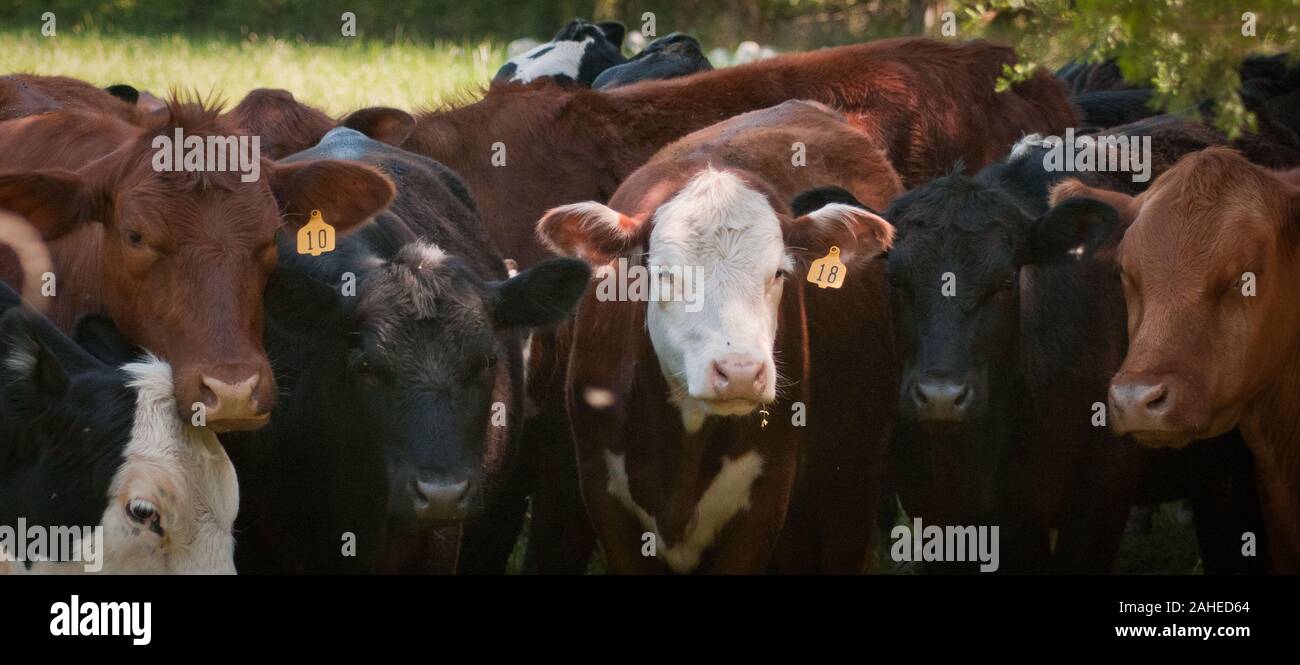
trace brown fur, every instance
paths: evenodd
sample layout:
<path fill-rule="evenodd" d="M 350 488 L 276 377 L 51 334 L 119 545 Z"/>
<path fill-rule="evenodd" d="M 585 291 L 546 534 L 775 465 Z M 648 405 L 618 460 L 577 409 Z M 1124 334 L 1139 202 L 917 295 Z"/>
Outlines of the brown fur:
<path fill-rule="evenodd" d="M 1130 343 L 1128 353 L 1112 383 L 1159 382 L 1169 387 L 1168 432 L 1137 437 L 1150 445 L 1179 446 L 1194 438 L 1207 438 L 1239 426 L 1254 456 L 1269 533 L 1273 566 L 1280 572 L 1300 572 L 1300 449 L 1295 444 L 1300 438 L 1300 309 L 1296 308 L 1295 285 L 1300 282 L 1300 189 L 1286 180 L 1291 175 L 1273 172 L 1250 163 L 1237 151 L 1215 147 L 1187 156 L 1136 199 L 1075 184 L 1059 187 L 1053 197 L 1082 193 L 1107 201 L 1132 222 L 1120 248 L 1119 261 L 1125 272 Z M 1242 296 L 1238 283 L 1244 271 L 1256 273 L 1256 296 Z"/>
<path fill-rule="evenodd" d="M 12 74 L 0 77 L 0 121 L 40 114 L 63 109 L 77 109 L 108 114 L 130 123 L 139 115 L 133 106 L 102 89 L 80 80 L 61 76 L 42 76 L 30 74 Z"/>
<path fill-rule="evenodd" d="M 1060 84 L 1046 71 L 1000 95 L 993 90 L 1003 65 L 1015 61 L 1012 49 L 978 41 L 954 44 L 920 38 L 902 38 L 790 55 L 671 80 L 649 81 L 606 92 L 541 84 L 493 86 L 482 100 L 457 109 L 418 114 L 416 129 L 402 147 L 444 163 L 464 177 L 483 210 L 485 225 L 504 254 L 527 267 L 547 254 L 532 235 L 532 224 L 548 208 L 583 200 L 607 200 L 624 177 L 643 164 L 655 151 L 688 133 L 741 113 L 796 99 L 817 100 L 838 109 L 885 150 L 906 185 L 915 185 L 947 171 L 958 158 L 974 169 L 1001 157 L 1024 133 L 1058 134 L 1077 120 Z M 505 144 L 508 165 L 499 168 L 492 163 L 493 143 Z"/>
<path fill-rule="evenodd" d="M 690 435 L 682 429 L 681 416 L 666 398 L 668 391 L 645 328 L 645 303 L 599 303 L 590 289 L 576 319 L 569 362 L 569 400 L 585 502 L 612 572 L 655 572 L 664 568 L 640 554 L 642 527 L 607 490 L 606 451 L 624 455 L 631 491 L 638 504 L 653 516 L 667 540 L 682 534 L 702 493 L 719 470 L 719 457 L 734 458 L 753 449 L 763 457 L 763 474 L 754 486 L 750 508 L 731 520 L 718 537 L 700 570 L 715 572 L 863 572 L 869 567 L 879 484 L 892 420 L 892 396 L 897 389 L 897 371 L 892 353 L 884 293 L 882 262 L 858 263 L 844 255 L 853 269 L 843 288 L 834 292 L 805 287 L 803 268 L 790 277 L 784 288 L 777 341 L 781 390 L 766 429 L 750 418 L 711 418 L 701 431 Z M 689 135 L 664 149 L 629 177 L 610 200 L 611 207 L 624 213 L 624 224 L 647 247 L 654 211 L 707 165 L 734 171 L 767 196 L 797 245 L 815 245 L 802 235 L 785 202 L 816 186 L 840 185 L 871 205 L 882 209 L 903 187 L 882 152 L 866 134 L 846 123 L 841 115 L 815 103 L 789 102 L 773 108 L 744 114 Z M 592 387 L 614 391 L 617 403 L 607 408 L 589 406 L 584 395 Z M 807 427 L 791 427 L 792 403 L 801 401 L 809 411 Z M 791 164 L 793 139 L 806 143 L 807 165 Z"/>
<path fill-rule="evenodd" d="M 262 346 L 262 291 L 276 260 L 275 240 L 283 210 L 292 229 L 305 221 L 310 210 L 318 207 L 341 234 L 362 223 L 392 198 L 392 183 L 371 168 L 346 162 L 314 161 L 279 167 L 263 159 L 259 181 L 243 183 L 238 172 L 160 172 L 153 169 L 153 139 L 179 128 L 188 136 L 230 136 L 239 131 L 215 106 L 171 100 L 167 126 L 154 132 L 101 113 L 68 110 L 0 123 L 0 206 L 23 214 L 39 228 L 50 243 L 58 286 L 49 317 L 68 332 L 80 315 L 103 310 L 111 316 L 127 338 L 173 363 L 179 408 L 188 421 L 192 404 L 203 400 L 203 376 L 231 383 L 255 374 L 260 378 L 254 396 L 258 408 L 268 410 L 275 401 L 274 380 Z M 0 254 L 0 276 L 16 286 L 19 276 L 11 254 Z"/>

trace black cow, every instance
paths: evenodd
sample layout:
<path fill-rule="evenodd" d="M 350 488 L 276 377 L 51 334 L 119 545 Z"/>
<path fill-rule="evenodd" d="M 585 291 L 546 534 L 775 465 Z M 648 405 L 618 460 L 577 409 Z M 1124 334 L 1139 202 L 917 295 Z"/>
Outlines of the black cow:
<path fill-rule="evenodd" d="M 79 552 L 45 552 L 57 561 L 13 561 L 30 553 L 13 551 L 17 546 L 0 535 L 0 572 L 234 573 L 232 529 L 238 507 L 238 489 L 232 465 L 212 433 L 180 422 L 174 407 L 170 366 L 152 357 L 117 368 L 102 362 L 61 333 L 47 320 L 20 307 L 18 295 L 0 283 L 0 527 L 17 530 L 22 519 L 28 528 L 61 529 L 102 527 L 99 556 L 86 561 Z M 86 336 L 96 348 L 122 348 L 126 345 L 111 325 L 102 323 L 89 327 Z"/>
<path fill-rule="evenodd" d="M 1153 95 L 1153 90 L 1146 88 L 1096 91 L 1081 93 L 1070 98 L 1080 112 L 1081 129 L 1094 131 L 1126 124 L 1160 114 L 1149 105 Z"/>
<path fill-rule="evenodd" d="M 493 77 L 493 83 L 529 83 L 546 76 L 562 84 L 577 84 L 589 88 L 596 77 L 609 68 L 627 61 L 620 51 L 626 30 L 622 23 L 611 21 L 594 23 L 580 18 L 576 18 L 556 33 L 552 40 L 508 60 Z"/>
<path fill-rule="evenodd" d="M 592 84 L 593 89 L 606 89 L 619 87 L 646 80 L 670 79 L 714 69 L 704 54 L 700 42 L 691 36 L 675 32 L 652 42 L 642 51 L 625 63 L 611 67 L 599 75 Z"/>
<path fill-rule="evenodd" d="M 586 287 L 590 271 L 582 261 L 553 259 L 511 278 L 479 222 L 473 201 L 457 176 L 435 161 L 383 144 L 345 126 L 329 132 L 318 146 L 285 159 L 290 162 L 329 156 L 367 163 L 393 178 L 398 193 L 389 209 L 357 232 L 337 240 L 337 250 L 317 257 L 298 255 L 287 238 L 281 245 L 279 266 L 268 285 L 265 342 L 282 391 L 280 403 L 264 430 L 224 438 L 243 480 L 246 511 L 241 515 L 237 564 L 241 571 L 446 572 L 455 565 L 457 538 L 440 528 L 468 520 L 464 569 L 502 569 L 522 517 L 522 498 L 504 495 L 501 485 L 514 459 L 523 392 L 523 335 L 529 327 L 551 325 L 563 319 Z M 343 555 L 351 543 L 356 556 Z"/>
<path fill-rule="evenodd" d="M 1239 452 L 1242 444 L 1211 443 L 1180 458 L 1154 456 L 1131 441 L 1112 437 L 1105 425 L 1105 389 L 1126 349 L 1124 299 L 1111 253 L 1123 230 L 1113 209 L 1090 199 L 1068 199 L 1051 208 L 1048 189 L 1073 174 L 1047 171 L 1042 158 L 1047 147 L 1033 139 L 1018 144 L 1010 157 L 970 177 L 954 173 L 896 198 L 885 215 L 899 231 L 888 261 L 895 325 L 905 373 L 900 394 L 900 424 L 893 454 L 900 492 L 910 511 L 933 523 L 960 525 L 1001 524 L 1005 570 L 1109 572 L 1144 470 L 1174 469 L 1180 479 L 1198 479 L 1177 488 L 1193 493 L 1207 571 L 1259 570 L 1258 566 L 1231 553 L 1242 531 L 1258 527 L 1258 506 Z M 1168 160 L 1178 145 L 1161 142 L 1154 151 Z M 1170 493 L 1148 482 L 1142 500 Z M 1059 529 L 1053 552 L 1049 543 L 1049 529 Z M 1113 179 L 1113 174 L 1086 174 L 1092 178 Z"/>

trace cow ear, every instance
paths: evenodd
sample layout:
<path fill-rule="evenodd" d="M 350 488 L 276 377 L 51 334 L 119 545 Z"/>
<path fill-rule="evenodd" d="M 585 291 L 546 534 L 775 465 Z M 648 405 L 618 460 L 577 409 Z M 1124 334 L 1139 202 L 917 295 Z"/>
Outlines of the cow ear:
<path fill-rule="evenodd" d="M 21 308 L 12 308 L 0 318 L 0 384 L 6 385 L 6 401 L 8 407 L 16 407 L 25 414 L 34 415 L 43 411 L 50 401 L 62 398 L 68 389 L 68 378 L 63 368 L 51 352 L 38 338 L 35 328 Z"/>
<path fill-rule="evenodd" d="M 543 243 L 559 254 L 581 258 L 595 265 L 601 265 L 627 253 L 633 246 L 640 226 L 637 221 L 595 201 L 561 206 L 548 211 L 538 223 L 537 234 Z"/>
<path fill-rule="evenodd" d="M 493 309 L 494 325 L 499 328 L 550 326 L 559 323 L 569 315 L 586 289 L 591 275 L 591 269 L 585 262 L 566 258 L 552 258 L 543 261 L 505 281 L 493 284 L 494 298 Z"/>
<path fill-rule="evenodd" d="M 1092 198 L 1071 198 L 1056 205 L 1043 215 L 1030 223 L 1029 237 L 1020 261 L 1023 265 L 1065 263 L 1092 255 L 1105 244 L 1119 224 L 1118 214 L 1112 206 Z"/>
<path fill-rule="evenodd" d="M 615 21 L 603 21 L 596 24 L 602 31 L 610 42 L 617 48 L 621 49 L 626 33 L 626 28 L 621 22 Z"/>
<path fill-rule="evenodd" d="M 331 160 L 313 160 L 300 162 L 271 164 L 271 188 L 287 219 L 297 227 L 307 223 L 311 210 L 320 210 L 325 221 L 342 234 L 353 230 L 387 207 L 396 193 L 392 181 L 374 168 L 358 162 Z"/>
<path fill-rule="evenodd" d="M 101 314 L 89 314 L 80 318 L 75 326 L 74 338 L 77 344 L 101 362 L 113 367 L 118 367 L 134 361 L 143 355 L 142 350 L 127 341 L 110 318 Z"/>
<path fill-rule="evenodd" d="M 1089 187 L 1077 179 L 1071 178 L 1061 182 L 1051 188 L 1049 200 L 1050 204 L 1054 206 L 1071 198 L 1088 198 L 1100 201 L 1112 207 L 1117 214 L 1119 219 L 1128 224 L 1136 217 L 1137 211 L 1136 198 L 1132 196 L 1119 192 Z"/>
<path fill-rule="evenodd" d="M 386 107 L 370 107 L 353 112 L 343 121 L 342 125 L 356 130 L 375 140 L 394 146 L 400 146 L 409 136 L 415 125 L 415 119 L 408 113 L 398 109 Z"/>
<path fill-rule="evenodd" d="M 44 240 L 54 240 L 97 218 L 102 218 L 102 198 L 95 187 L 78 174 L 62 170 L 0 173 L 0 208 L 12 211 L 26 218 L 41 234 Z"/>
<path fill-rule="evenodd" d="M 843 188 L 836 186 L 828 186 L 805 191 L 796 196 L 791 203 L 792 212 L 796 216 L 801 216 L 810 213 L 831 203 L 840 203 L 868 210 L 871 208 L 856 199 L 853 194 Z"/>
<path fill-rule="evenodd" d="M 810 260 L 826 256 L 832 247 L 838 247 L 841 261 L 846 264 L 875 256 L 888 251 L 892 245 L 895 229 L 882 217 L 869 209 L 840 203 L 830 203 L 786 223 L 784 231 L 786 246 L 796 250 L 806 259 Z"/>
<path fill-rule="evenodd" d="M 117 98 L 129 104 L 134 105 L 138 103 L 140 95 L 139 91 L 132 86 L 125 84 L 116 84 L 106 87 L 105 91 Z"/>

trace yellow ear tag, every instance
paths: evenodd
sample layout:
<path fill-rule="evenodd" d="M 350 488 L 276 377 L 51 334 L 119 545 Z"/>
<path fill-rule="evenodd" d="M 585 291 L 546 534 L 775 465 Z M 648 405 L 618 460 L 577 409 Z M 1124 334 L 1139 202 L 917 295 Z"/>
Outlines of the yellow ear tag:
<path fill-rule="evenodd" d="M 316 256 L 333 251 L 335 247 L 335 228 L 324 221 L 319 210 L 312 210 L 309 222 L 300 229 L 297 234 L 297 253 L 302 254 L 308 254 Z"/>
<path fill-rule="evenodd" d="M 839 288 L 843 286 L 846 273 L 846 268 L 839 258 L 840 252 L 838 246 L 831 246 L 827 256 L 813 261 L 808 271 L 807 281 L 816 284 L 821 288 Z"/>

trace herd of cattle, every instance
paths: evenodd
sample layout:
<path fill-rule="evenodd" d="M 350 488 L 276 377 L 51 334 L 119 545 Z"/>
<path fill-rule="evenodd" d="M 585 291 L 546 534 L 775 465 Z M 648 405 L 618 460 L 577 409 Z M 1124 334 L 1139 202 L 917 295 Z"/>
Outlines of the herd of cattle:
<path fill-rule="evenodd" d="M 387 107 L 360 109 L 338 121 L 278 90 L 254 90 L 234 108 L 51 76 L 0 76 L 0 478 L 0 525 L 103 525 L 107 572 L 503 572 L 528 515 L 527 571 L 582 572 L 598 544 L 610 572 L 866 572 L 897 506 L 933 525 L 999 525 L 1002 572 L 1111 572 L 1132 506 L 1189 497 L 1206 572 L 1300 572 L 1300 68 L 1280 56 L 1253 56 L 1241 67 L 1241 94 L 1259 129 L 1229 141 L 1200 115 L 1155 115 L 1150 90 L 1123 81 L 1113 63 L 1075 64 L 995 90 L 1013 49 L 984 42 L 901 38 L 794 54 L 714 71 L 694 39 L 674 33 L 625 60 L 621 25 L 574 21 L 549 42 L 510 61 L 477 101 L 413 114 Z M 189 137 L 260 136 L 263 160 L 256 181 L 230 171 L 154 169 L 155 138 L 180 130 Z M 1126 172 L 1049 170 L 1045 156 L 1070 129 L 1084 139 L 1151 136 L 1151 181 L 1137 182 Z M 334 252 L 300 254 L 293 239 L 316 210 L 338 233 Z M 652 273 L 662 295 L 701 297 L 609 298 L 601 282 Z M 810 284 L 809 265 L 836 255 L 844 267 L 834 289 Z M 68 562 L 0 563 L 0 573 L 60 571 Z"/>

